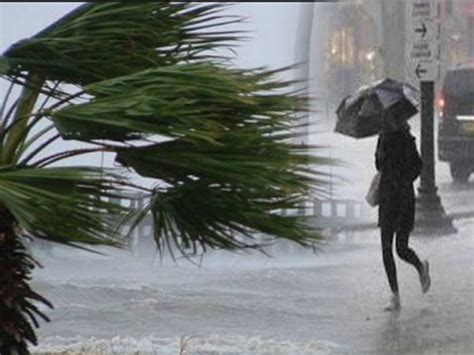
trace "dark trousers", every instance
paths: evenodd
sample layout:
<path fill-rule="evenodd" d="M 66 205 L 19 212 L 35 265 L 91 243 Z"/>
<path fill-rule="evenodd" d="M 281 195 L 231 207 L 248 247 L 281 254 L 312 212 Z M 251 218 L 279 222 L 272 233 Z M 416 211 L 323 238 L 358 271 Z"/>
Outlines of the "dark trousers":
<path fill-rule="evenodd" d="M 391 229 L 383 228 L 381 230 L 382 248 L 383 262 L 391 290 L 394 293 L 398 293 L 398 285 L 396 271 L 396 267 L 392 251 L 393 247 L 393 240 L 396 236 L 396 249 L 397 253 L 401 259 L 413 265 L 417 270 L 420 276 L 421 275 L 423 267 L 416 253 L 410 248 L 408 246 L 410 231 L 401 231 L 395 232 Z"/>

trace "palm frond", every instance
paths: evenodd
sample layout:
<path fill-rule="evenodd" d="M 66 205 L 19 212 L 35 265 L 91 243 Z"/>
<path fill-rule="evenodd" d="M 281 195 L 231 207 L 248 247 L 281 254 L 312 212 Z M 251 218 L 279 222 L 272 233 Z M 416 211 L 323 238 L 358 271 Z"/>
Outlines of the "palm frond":
<path fill-rule="evenodd" d="M 106 2 L 86 3 L 31 38 L 15 43 L 3 55 L 9 59 L 8 66 L 4 60 L 0 61 L 0 68 L 11 76 L 19 76 L 24 71 L 43 73 L 48 80 L 56 80 L 77 84 L 84 84 L 128 74 L 149 68 L 172 64 L 177 62 L 209 59 L 210 51 L 222 46 L 229 47 L 240 37 L 240 31 L 212 31 L 213 28 L 239 22 L 239 18 L 229 19 L 218 13 L 223 9 L 223 5 L 217 3 L 207 4 L 160 1 L 158 2 Z"/>
<path fill-rule="evenodd" d="M 0 203 L 8 209 L 23 229 L 32 236 L 70 245 L 87 244 L 96 245 L 101 244 L 119 246 L 123 242 L 119 236 L 112 233 L 116 223 L 124 212 L 124 208 L 113 202 L 113 198 L 120 197 L 116 183 L 120 180 L 116 175 L 105 173 L 99 169 L 80 167 L 61 167 L 37 169 L 30 168 L 18 169 L 5 169 L 0 171 Z"/>
<path fill-rule="evenodd" d="M 279 216 L 275 211 L 283 209 L 296 209 L 306 200 L 307 196 L 319 191 L 324 193 L 329 180 L 326 174 L 307 168 L 307 163 L 319 166 L 330 162 L 307 153 L 307 149 L 301 146 L 292 146 L 292 151 L 283 143 L 274 140 L 270 137 L 252 136 L 232 132 L 233 137 L 224 137 L 218 144 L 198 145 L 178 140 L 139 148 L 117 150 L 117 161 L 123 165 L 132 168 L 140 175 L 165 181 L 171 188 L 158 191 L 154 199 L 155 203 L 149 206 L 156 223 L 155 236 L 159 246 L 171 244 L 191 247 L 196 251 L 198 246 L 203 247 L 233 249 L 262 246 L 252 239 L 255 233 L 263 233 L 270 236 L 292 240 L 304 245 L 317 241 L 320 236 L 306 227 L 299 217 Z M 238 236 L 250 238 L 245 242 Z"/>
<path fill-rule="evenodd" d="M 90 140 L 97 139 L 109 139 L 123 141 L 154 134 L 177 138 L 183 137 L 194 140 L 215 141 L 216 135 L 226 130 L 231 130 L 238 126 L 259 126 L 262 134 L 273 133 L 277 130 L 290 128 L 295 124 L 290 116 L 297 110 L 304 110 L 305 101 L 303 97 L 286 93 L 278 93 L 274 91 L 291 84 L 273 79 L 276 73 L 259 70 L 232 70 L 215 64 L 205 63 L 183 64 L 148 70 L 88 85 L 83 90 L 94 97 L 91 101 L 78 105 L 70 105 L 50 113 L 64 139 Z"/>
<path fill-rule="evenodd" d="M 291 196 L 271 188 L 264 191 L 227 185 L 211 184 L 204 180 L 190 181 L 165 191 L 157 191 L 151 209 L 155 224 L 155 238 L 160 249 L 166 247 L 178 250 L 185 256 L 193 255 L 199 250 L 205 252 L 208 248 L 215 249 L 238 250 L 248 248 L 261 248 L 266 241 L 258 235 L 270 236 L 293 241 L 304 246 L 313 246 L 321 237 L 318 232 L 305 226 L 301 217 L 280 216 L 276 213 L 278 209 L 294 207 L 302 197 L 297 195 Z"/>
<path fill-rule="evenodd" d="M 319 171 L 308 169 L 308 164 L 320 166 L 331 162 L 327 159 L 313 155 L 309 147 L 288 142 L 300 133 L 294 133 L 299 126 L 297 112 L 305 112 L 306 99 L 300 95 L 294 95 L 284 90 L 291 84 L 274 78 L 277 72 L 261 70 L 233 70 L 209 63 L 175 65 L 141 72 L 88 85 L 83 89 L 95 99 L 80 105 L 71 105 L 50 114 L 64 138 L 81 140 L 108 139 L 123 141 L 157 134 L 173 138 L 170 141 L 138 147 L 131 146 L 115 149 L 117 162 L 142 176 L 166 182 L 170 188 L 169 192 L 161 190 L 149 208 L 157 223 L 156 240 L 185 240 L 192 246 L 234 248 L 251 246 L 232 237 L 239 233 L 250 237 L 253 232 L 260 232 L 306 244 L 312 239 L 316 240 L 318 236 L 305 227 L 299 218 L 279 216 L 271 212 L 283 208 L 296 208 L 313 192 L 324 191 L 328 181 L 327 176 Z M 181 211 L 207 211 L 202 213 L 187 214 Z M 215 210 L 208 207 L 209 202 L 220 207 Z M 229 218 L 228 223 L 222 226 L 223 221 Z M 199 233 L 193 232 L 194 228 L 199 228 Z"/>

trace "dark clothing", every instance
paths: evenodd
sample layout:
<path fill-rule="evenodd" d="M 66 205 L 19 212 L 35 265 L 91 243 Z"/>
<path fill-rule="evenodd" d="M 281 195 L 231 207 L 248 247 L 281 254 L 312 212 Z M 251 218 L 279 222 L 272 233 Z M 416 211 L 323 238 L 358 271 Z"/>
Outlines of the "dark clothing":
<path fill-rule="evenodd" d="M 405 231 L 410 232 L 414 226 L 415 204 L 415 195 L 413 185 L 414 180 L 418 177 L 421 171 L 422 163 L 416 147 L 415 138 L 410 134 L 408 130 L 400 130 L 381 134 L 378 139 L 375 162 L 377 170 L 381 171 L 381 178 L 379 190 L 379 219 L 378 223 L 379 227 L 394 231 Z"/>
<path fill-rule="evenodd" d="M 377 145 L 376 156 L 376 169 L 381 172 L 379 192 L 379 226 L 381 230 L 383 260 L 391 291 L 398 294 L 398 286 L 395 263 L 392 252 L 394 235 L 396 237 L 396 250 L 401 259 L 413 265 L 421 275 L 423 267 L 415 252 L 408 247 L 409 235 L 414 226 L 415 208 L 415 195 L 413 183 L 421 172 L 422 162 L 416 147 L 415 139 L 406 129 L 380 134 Z"/>
<path fill-rule="evenodd" d="M 394 232 L 391 230 L 382 228 L 382 249 L 383 261 L 385 269 L 391 290 L 394 293 L 398 293 L 398 285 L 395 262 L 393 256 L 392 250 L 393 246 Z M 413 265 L 421 276 L 423 266 L 422 266 L 421 262 L 416 254 L 412 249 L 408 247 L 409 236 L 409 232 L 405 231 L 396 232 L 396 249 L 397 253 L 401 259 Z"/>

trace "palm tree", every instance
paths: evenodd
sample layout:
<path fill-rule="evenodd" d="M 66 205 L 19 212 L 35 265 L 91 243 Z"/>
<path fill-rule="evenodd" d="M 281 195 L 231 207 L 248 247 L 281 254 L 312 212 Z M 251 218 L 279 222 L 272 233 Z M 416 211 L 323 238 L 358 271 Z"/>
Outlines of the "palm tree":
<path fill-rule="evenodd" d="M 223 15 L 222 10 L 228 5 L 204 3 L 162 2 L 96 2 L 82 5 L 34 36 L 12 45 L 0 58 L 0 75 L 11 83 L 1 106 L 0 139 L 0 354 L 28 354 L 28 343 L 37 344 L 34 327 L 38 327 L 38 318 L 49 319 L 38 307 L 40 303 L 52 306 L 50 302 L 32 290 L 28 283 L 36 261 L 26 252 L 24 238 L 39 238 L 80 248 L 92 248 L 98 245 L 126 247 L 126 235 L 150 214 L 154 223 L 154 236 L 158 250 L 179 250 L 185 257 L 211 249 L 237 250 L 262 248 L 255 233 L 293 241 L 303 246 L 313 246 L 321 237 L 297 216 L 283 216 L 277 211 L 297 207 L 310 193 L 326 191 L 325 176 L 316 169 L 326 161 L 309 153 L 308 147 L 293 143 L 299 115 L 306 110 L 306 98 L 292 89 L 292 82 L 279 79 L 281 70 L 233 68 L 230 59 L 222 54 L 243 38 L 241 31 L 227 29 L 228 25 L 238 24 L 242 19 Z M 97 153 L 112 155 L 118 167 L 64 165 L 70 159 Z M 117 205 L 116 198 L 143 199 L 142 207 L 134 209 Z M 136 175 L 152 179 L 153 186 L 136 183 Z M 81 141 L 84 147 L 66 147 Z"/>

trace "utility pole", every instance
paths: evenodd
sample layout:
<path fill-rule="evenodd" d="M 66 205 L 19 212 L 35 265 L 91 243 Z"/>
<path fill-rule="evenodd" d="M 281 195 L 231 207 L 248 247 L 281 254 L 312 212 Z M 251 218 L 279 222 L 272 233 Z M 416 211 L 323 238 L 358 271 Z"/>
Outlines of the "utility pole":
<path fill-rule="evenodd" d="M 416 215 L 416 234 L 449 234 L 457 232 L 452 224 L 452 220 L 446 214 L 436 188 L 435 175 L 434 144 L 434 104 L 434 81 L 420 81 L 421 103 L 421 155 L 423 163 L 423 167 L 420 178 L 420 185 L 418 189 L 418 193 Z"/>

